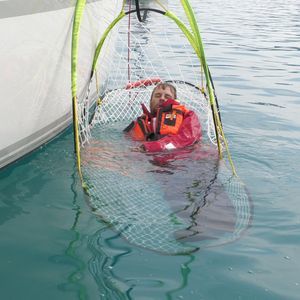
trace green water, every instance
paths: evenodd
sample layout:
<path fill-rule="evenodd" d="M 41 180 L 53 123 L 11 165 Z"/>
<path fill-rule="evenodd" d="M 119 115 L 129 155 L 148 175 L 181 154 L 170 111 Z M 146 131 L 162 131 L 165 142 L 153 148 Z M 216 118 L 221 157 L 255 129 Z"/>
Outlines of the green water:
<path fill-rule="evenodd" d="M 278 0 L 261 2 L 246 0 L 241 5 L 232 0 L 218 1 L 195 1 L 200 20 L 207 57 L 219 97 L 225 130 L 238 172 L 250 191 L 254 207 L 252 225 L 238 241 L 222 246 L 201 250 L 189 255 L 169 256 L 155 253 L 128 243 L 116 232 L 103 223 L 92 213 L 78 181 L 73 154 L 72 134 L 70 130 L 32 154 L 0 172 L 0 294 L 2 299 L 185 299 L 298 299 L 300 290 L 300 256 L 299 252 L 300 236 L 299 174 L 300 124 L 298 114 L 300 93 L 299 2 Z"/>

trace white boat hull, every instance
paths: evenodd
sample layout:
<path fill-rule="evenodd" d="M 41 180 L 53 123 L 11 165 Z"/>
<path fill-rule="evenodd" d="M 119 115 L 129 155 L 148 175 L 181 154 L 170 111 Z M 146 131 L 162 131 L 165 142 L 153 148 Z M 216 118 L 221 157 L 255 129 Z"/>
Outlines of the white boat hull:
<path fill-rule="evenodd" d="M 2 10 L 0 17 L 0 64 L 1 68 L 0 93 L 1 100 L 0 121 L 0 168 L 5 166 L 38 147 L 55 136 L 69 125 L 72 119 L 71 111 L 71 47 L 72 22 L 74 11 L 74 0 L 73 6 L 58 8 L 54 10 L 48 9 L 31 14 L 27 12 L 22 15 L 17 13 L 14 15 L 7 9 L 7 18 Z M 120 10 L 121 1 L 101 0 L 103 1 L 88 1 L 82 20 L 79 48 L 78 81 L 79 93 L 82 92 L 88 81 L 95 47 L 101 35 L 109 23 Z M 109 51 L 109 47 L 105 50 Z"/>

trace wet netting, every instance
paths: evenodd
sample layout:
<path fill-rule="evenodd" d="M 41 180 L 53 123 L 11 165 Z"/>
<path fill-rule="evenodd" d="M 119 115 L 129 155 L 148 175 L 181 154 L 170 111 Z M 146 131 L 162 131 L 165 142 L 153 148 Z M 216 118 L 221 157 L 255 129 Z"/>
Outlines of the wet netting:
<path fill-rule="evenodd" d="M 202 247 L 215 246 L 237 240 L 249 225 L 251 218 L 251 203 L 244 185 L 237 175 L 233 165 L 223 130 L 217 99 L 209 70 L 205 60 L 203 47 L 198 27 L 192 9 L 187 1 L 182 1 L 185 17 L 185 24 L 157 0 L 158 8 L 141 8 L 136 0 L 136 6 L 124 3 L 119 15 L 104 32 L 95 51 L 90 80 L 83 92 L 77 98 L 76 81 L 76 26 L 73 35 L 73 96 L 75 148 L 77 155 L 79 173 L 88 196 L 88 202 L 94 213 L 131 243 L 145 248 L 167 254 L 179 254 L 193 252 Z M 133 152 L 138 143 L 130 140 L 123 133 L 123 129 L 134 119 L 142 114 L 141 102 L 148 106 L 153 88 L 160 82 L 170 82 L 177 88 L 177 99 L 190 109 L 196 112 L 202 125 L 203 137 L 202 141 L 193 147 L 183 150 L 175 150 L 157 154 Z M 77 6 L 74 22 L 79 27 L 82 6 Z"/>

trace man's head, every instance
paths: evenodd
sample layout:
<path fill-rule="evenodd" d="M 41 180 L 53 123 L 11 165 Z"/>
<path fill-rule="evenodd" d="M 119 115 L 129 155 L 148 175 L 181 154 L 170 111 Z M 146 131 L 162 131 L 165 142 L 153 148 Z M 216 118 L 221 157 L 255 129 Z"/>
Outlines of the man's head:
<path fill-rule="evenodd" d="M 172 85 L 168 83 L 159 83 L 154 89 L 151 95 L 150 106 L 151 113 L 154 114 L 156 113 L 158 107 L 164 102 L 169 99 L 176 99 L 177 95 L 176 94 L 176 88 Z"/>

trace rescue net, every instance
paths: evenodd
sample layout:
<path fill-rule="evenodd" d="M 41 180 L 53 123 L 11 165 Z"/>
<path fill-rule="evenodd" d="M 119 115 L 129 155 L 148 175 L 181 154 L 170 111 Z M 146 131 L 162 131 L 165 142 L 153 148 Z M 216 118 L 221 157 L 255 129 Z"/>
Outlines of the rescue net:
<path fill-rule="evenodd" d="M 156 84 L 160 82 L 169 82 L 177 88 L 177 99 L 183 104 L 187 105 L 199 115 L 207 137 L 216 145 L 216 137 L 211 107 L 205 87 L 206 83 L 201 65 L 198 58 L 184 35 L 180 31 L 175 23 L 163 16 L 149 12 L 145 23 L 138 22 L 136 16 L 132 15 L 130 19 L 126 18 L 119 22 L 116 29 L 109 35 L 108 41 L 114 40 L 115 48 L 110 50 L 100 61 L 86 93 L 84 100 L 79 103 L 79 115 L 80 141 L 83 146 L 92 136 L 90 129 L 97 125 L 118 121 L 133 120 L 142 113 L 141 102 L 149 107 L 149 102 L 152 91 Z M 95 93 L 90 92 L 93 85 Z M 174 43 L 174 35 L 176 35 L 176 43 Z M 160 30 L 165 27 L 168 30 Z M 98 99 L 95 107 L 95 99 Z M 160 48 L 164 48 L 163 53 Z"/>
<path fill-rule="evenodd" d="M 97 48 L 90 82 L 86 89 L 76 101 L 76 120 L 78 125 L 77 136 L 80 146 L 77 150 L 83 184 L 89 196 L 89 203 L 95 214 L 110 225 L 131 243 L 149 249 L 168 254 L 190 253 L 202 246 L 215 246 L 237 239 L 250 224 L 251 216 L 250 200 L 243 184 L 225 162 L 230 160 L 230 154 L 225 156 L 221 164 L 217 155 L 223 154 L 227 146 L 222 127 L 211 77 L 205 71 L 203 60 L 199 59 L 200 52 L 196 53 L 191 36 L 184 31 L 189 30 L 193 32 L 193 25 L 181 28 L 182 24 L 172 13 L 146 9 L 144 22 L 139 22 L 135 14 L 122 12 L 100 41 Z M 170 82 L 177 88 L 177 100 L 198 114 L 203 130 L 203 141 L 192 151 L 174 152 L 154 155 L 129 151 L 136 143 L 125 138 L 122 131 L 130 122 L 142 113 L 141 102 L 148 106 L 153 87 L 159 82 Z M 176 195 L 171 195 L 169 191 L 175 184 L 178 188 Z M 173 206 L 173 201 L 177 196 L 183 204 Z M 108 43 L 115 45 L 106 51 Z M 186 176 L 188 180 L 182 182 L 182 176 Z M 97 50 L 100 57 L 97 63 Z M 184 160 L 185 167 L 179 164 Z"/>

